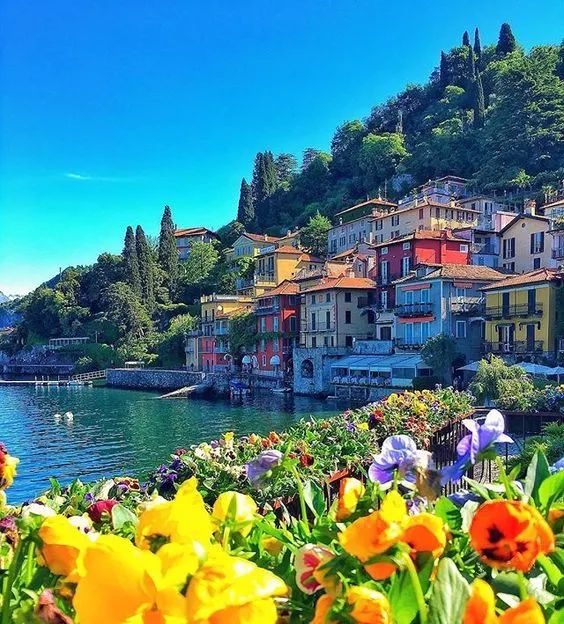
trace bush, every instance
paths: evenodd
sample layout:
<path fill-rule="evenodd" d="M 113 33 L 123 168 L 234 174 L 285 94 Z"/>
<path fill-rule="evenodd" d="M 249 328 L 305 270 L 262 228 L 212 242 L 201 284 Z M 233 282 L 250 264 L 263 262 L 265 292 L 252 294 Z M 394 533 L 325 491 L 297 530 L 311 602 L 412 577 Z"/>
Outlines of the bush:
<path fill-rule="evenodd" d="M 510 466 L 520 465 L 520 471 L 519 476 L 524 476 L 536 452 L 541 450 L 546 456 L 549 464 L 552 465 L 564 456 L 564 424 L 552 423 L 544 427 L 541 435 L 527 439 L 520 454 L 510 459 Z"/>
<path fill-rule="evenodd" d="M 470 392 L 474 395 L 479 403 L 484 404 L 489 401 L 507 409 L 528 409 L 527 402 L 532 396 L 534 389 L 532 382 L 523 369 L 517 366 L 509 366 L 500 357 L 492 356 L 490 360 L 481 360 L 475 376 L 469 387 Z"/>
<path fill-rule="evenodd" d="M 427 376 L 425 377 L 415 377 L 412 381 L 412 385 L 414 390 L 423 390 L 427 389 L 430 390 L 434 390 L 437 385 L 442 383 L 441 377 L 435 376 Z"/>

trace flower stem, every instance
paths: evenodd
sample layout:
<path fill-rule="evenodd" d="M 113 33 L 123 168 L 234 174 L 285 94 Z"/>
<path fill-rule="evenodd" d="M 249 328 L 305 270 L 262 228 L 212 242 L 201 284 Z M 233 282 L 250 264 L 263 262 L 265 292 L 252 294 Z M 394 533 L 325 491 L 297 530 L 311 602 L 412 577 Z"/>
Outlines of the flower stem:
<path fill-rule="evenodd" d="M 222 546 L 224 551 L 228 553 L 230 552 L 230 536 L 231 530 L 229 525 L 225 525 L 223 530 L 222 541 Z"/>
<path fill-rule="evenodd" d="M 307 513 L 307 506 L 306 506 L 304 489 L 302 480 L 295 466 L 292 469 L 292 473 L 296 481 L 297 490 L 299 499 L 301 516 L 307 533 L 308 534 L 310 533 L 309 529 L 309 525 Z"/>
<path fill-rule="evenodd" d="M 522 572 L 517 572 L 518 578 L 518 583 L 520 598 L 522 601 L 527 599 L 528 597 L 527 582 Z"/>
<path fill-rule="evenodd" d="M 31 539 L 30 541 L 26 557 L 25 565 L 26 573 L 26 585 L 30 584 L 32 580 L 34 572 L 34 564 L 35 560 L 34 556 L 35 548 L 35 544 Z"/>
<path fill-rule="evenodd" d="M 18 572 L 20 567 L 20 562 L 23 551 L 24 540 L 20 540 L 15 549 L 13 557 L 5 583 L 3 591 L 2 601 L 1 624 L 8 624 L 12 621 L 10 605 L 12 589 Z"/>
<path fill-rule="evenodd" d="M 427 624 L 428 613 L 424 595 L 418 575 L 414 564 L 409 554 L 405 552 L 403 559 L 405 566 L 410 578 L 414 591 L 419 613 L 419 624 Z"/>
<path fill-rule="evenodd" d="M 537 558 L 537 562 L 546 574 L 549 581 L 552 586 L 558 587 L 563 575 L 558 568 L 549 557 L 541 553 Z"/>
<path fill-rule="evenodd" d="M 499 471 L 500 481 L 504 486 L 508 500 L 513 500 L 513 489 L 510 482 L 502 459 L 498 456 L 496 456 L 496 463 L 498 467 Z"/>

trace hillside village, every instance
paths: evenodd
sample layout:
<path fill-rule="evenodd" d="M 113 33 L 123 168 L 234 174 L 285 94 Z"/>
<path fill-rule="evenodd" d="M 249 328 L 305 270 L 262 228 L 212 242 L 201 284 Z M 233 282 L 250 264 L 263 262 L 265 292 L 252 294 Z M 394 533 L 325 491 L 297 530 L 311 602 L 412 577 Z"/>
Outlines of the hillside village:
<path fill-rule="evenodd" d="M 234 369 L 233 353 L 229 342 L 230 322 L 251 311 L 257 340 L 246 349 L 241 361 L 244 370 L 254 375 L 285 379 L 296 392 L 306 394 L 328 393 L 359 399 L 374 397 L 382 387 L 405 387 L 437 376 L 421 353 L 428 340 L 439 335 L 453 340 L 456 356 L 448 366 L 449 382 L 458 367 L 494 353 L 511 362 L 524 361 L 555 365 L 564 346 L 561 292 L 564 273 L 560 266 L 564 255 L 564 188 L 554 191 L 539 210 L 534 199 L 517 204 L 475 191 L 464 178 L 447 175 L 416 188 L 396 203 L 379 196 L 338 212 L 327 234 L 327 259 L 314 256 L 301 246 L 300 229 L 279 237 L 244 231 L 225 253 L 231 264 L 244 257 L 254 259 L 254 273 L 246 279 L 238 278 L 235 295 L 218 293 L 202 296 L 200 328 L 189 333 L 186 340 L 186 364 L 189 370 L 211 372 Z M 177 229 L 175 233 L 179 257 L 189 258 L 191 243 L 213 240 L 214 233 L 201 227 Z"/>

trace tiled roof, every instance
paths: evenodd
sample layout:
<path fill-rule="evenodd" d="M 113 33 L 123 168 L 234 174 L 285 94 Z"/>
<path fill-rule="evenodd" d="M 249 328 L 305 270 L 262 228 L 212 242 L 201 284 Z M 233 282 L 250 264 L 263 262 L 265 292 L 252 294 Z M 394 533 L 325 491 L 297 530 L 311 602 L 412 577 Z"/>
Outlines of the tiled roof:
<path fill-rule="evenodd" d="M 370 205 L 378 206 L 379 205 L 391 207 L 397 206 L 397 203 L 393 202 L 380 198 L 374 198 L 360 203 L 336 213 L 335 216 L 339 216 L 359 208 Z"/>
<path fill-rule="evenodd" d="M 175 230 L 174 235 L 176 237 L 195 236 L 199 235 L 208 234 L 212 236 L 217 237 L 216 233 L 204 227 L 194 227 L 190 228 L 183 228 Z"/>
<path fill-rule="evenodd" d="M 374 246 L 379 248 L 388 246 L 392 244 L 413 240 L 417 240 L 440 239 L 455 242 L 470 243 L 471 241 L 465 238 L 454 235 L 452 231 L 444 229 L 445 230 L 420 230 L 404 235 L 399 236 L 378 244 Z"/>
<path fill-rule="evenodd" d="M 526 273 L 508 277 L 493 284 L 484 287 L 480 290 L 490 290 L 511 287 L 516 287 L 536 283 L 540 283 L 550 281 L 554 281 L 558 279 L 564 279 L 564 272 L 558 269 L 542 268 Z"/>
<path fill-rule="evenodd" d="M 361 278 L 341 276 L 343 277 L 331 278 L 326 278 L 320 281 L 320 283 L 302 292 L 305 293 L 337 289 L 353 289 L 370 290 L 376 288 L 376 284 L 373 280 L 366 278 Z"/>
<path fill-rule="evenodd" d="M 519 221 L 524 219 L 536 220 L 546 222 L 548 225 L 550 222 L 550 218 L 538 215 L 519 214 L 502 228 L 500 229 L 499 234 L 502 234 L 509 229 Z"/>
<path fill-rule="evenodd" d="M 273 253 L 287 254 L 300 255 L 304 252 L 303 251 L 298 249 L 295 247 L 288 245 L 283 245 L 273 250 Z"/>
<path fill-rule="evenodd" d="M 299 293 L 299 286 L 295 282 L 287 280 L 283 280 L 276 288 L 272 289 L 257 297 L 257 299 L 261 299 L 281 295 L 290 295 Z"/>
<path fill-rule="evenodd" d="M 280 240 L 279 237 L 276 237 L 264 234 L 257 234 L 244 232 L 242 235 L 255 242 L 268 242 L 272 243 Z"/>
<path fill-rule="evenodd" d="M 300 261 L 307 262 L 318 263 L 322 263 L 325 261 L 324 260 L 311 254 L 307 252 L 303 252 L 301 258 L 300 256 Z"/>
<path fill-rule="evenodd" d="M 451 264 L 445 264 L 440 267 L 426 276 L 427 279 L 432 279 L 440 277 L 460 279 L 483 280 L 500 280 L 506 278 L 507 274 L 502 273 L 488 266 Z"/>

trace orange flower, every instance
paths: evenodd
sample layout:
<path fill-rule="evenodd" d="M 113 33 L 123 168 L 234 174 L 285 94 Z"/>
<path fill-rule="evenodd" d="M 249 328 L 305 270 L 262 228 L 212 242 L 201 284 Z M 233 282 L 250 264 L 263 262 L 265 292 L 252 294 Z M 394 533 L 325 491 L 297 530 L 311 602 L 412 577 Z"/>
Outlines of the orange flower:
<path fill-rule="evenodd" d="M 471 523 L 469 532 L 472 546 L 480 555 L 482 561 L 495 568 L 502 569 L 513 569 L 526 572 L 530 570 L 539 555 L 548 553 L 554 549 L 555 539 L 551 529 L 538 511 L 529 505 L 520 501 L 493 500 L 486 502 L 479 507 Z"/>
<path fill-rule="evenodd" d="M 550 509 L 548 513 L 548 521 L 551 526 L 555 526 L 558 521 L 564 518 L 564 508 L 555 507 Z"/>
<path fill-rule="evenodd" d="M 356 510 L 359 499 L 365 494 L 365 486 L 356 478 L 343 478 L 340 483 L 336 518 L 337 522 L 341 522 L 348 518 Z"/>
<path fill-rule="evenodd" d="M 499 619 L 499 624 L 545 624 L 545 619 L 542 610 L 533 598 L 528 598 L 515 607 L 509 609 L 502 614 Z"/>
<path fill-rule="evenodd" d="M 384 580 L 392 576 L 396 572 L 397 566 L 393 563 L 384 561 L 366 565 L 365 568 L 366 572 L 375 580 Z"/>
<path fill-rule="evenodd" d="M 385 595 L 375 590 L 362 586 L 354 586 L 349 588 L 346 595 L 347 602 L 353 607 L 350 614 L 354 621 L 360 624 L 392 624 L 392 618 L 390 605 Z"/>
<path fill-rule="evenodd" d="M 434 558 L 439 557 L 443 552 L 446 546 L 447 538 L 443 521 L 438 517 L 432 514 L 424 512 L 407 518 L 405 525 L 405 532 L 400 540 L 410 546 L 413 554 L 420 552 L 431 552 Z"/>
<path fill-rule="evenodd" d="M 472 583 L 471 590 L 471 595 L 467 603 L 462 624 L 497 624 L 497 618 L 495 610 L 495 595 L 490 585 L 481 579 L 477 579 Z"/>
<path fill-rule="evenodd" d="M 333 624 L 334 620 L 329 620 L 328 617 L 329 612 L 333 605 L 334 599 L 331 595 L 323 594 L 317 601 L 313 621 L 312 619 L 311 624 Z"/>
<path fill-rule="evenodd" d="M 364 562 L 375 556 L 385 552 L 399 541 L 403 532 L 402 524 L 407 514 L 405 502 L 397 492 L 391 491 L 385 498 L 380 510 L 358 519 L 348 526 L 344 531 L 339 534 L 339 540 L 344 549 L 349 553 Z"/>

